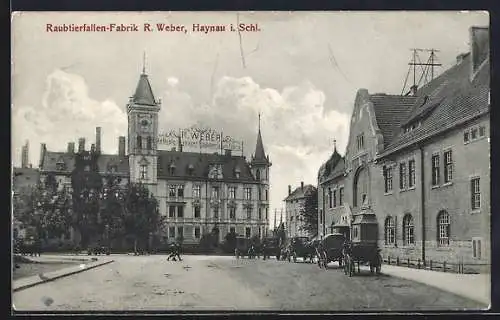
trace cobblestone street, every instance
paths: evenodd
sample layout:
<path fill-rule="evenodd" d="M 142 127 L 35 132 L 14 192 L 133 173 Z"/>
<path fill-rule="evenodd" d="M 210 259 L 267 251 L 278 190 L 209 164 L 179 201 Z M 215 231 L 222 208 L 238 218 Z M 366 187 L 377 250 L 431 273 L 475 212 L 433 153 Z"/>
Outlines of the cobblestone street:
<path fill-rule="evenodd" d="M 334 265 L 328 271 L 321 270 L 314 264 L 284 262 L 273 259 L 264 261 L 243 259 L 237 260 L 233 257 L 203 256 L 185 256 L 182 262 L 166 261 L 166 256 L 113 256 L 114 263 L 14 293 L 13 302 L 16 310 L 175 310 L 320 310 L 329 311 L 378 310 L 416 310 L 471 309 L 483 307 L 478 303 L 422 284 L 385 275 L 373 276 L 366 272 L 350 278 Z M 54 301 L 48 305 L 47 301 Z"/>

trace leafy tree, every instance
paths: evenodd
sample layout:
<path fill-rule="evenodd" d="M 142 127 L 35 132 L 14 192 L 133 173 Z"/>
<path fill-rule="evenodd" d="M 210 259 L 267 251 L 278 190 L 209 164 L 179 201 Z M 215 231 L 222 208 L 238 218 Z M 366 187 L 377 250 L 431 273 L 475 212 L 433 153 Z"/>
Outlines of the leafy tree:
<path fill-rule="evenodd" d="M 65 189 L 59 190 L 57 182 L 53 176 L 49 175 L 44 183 L 33 187 L 27 187 L 20 191 L 14 198 L 14 215 L 27 231 L 28 237 L 41 238 L 50 238 L 59 237 L 68 231 L 71 224 L 72 214 L 71 196 Z"/>
<path fill-rule="evenodd" d="M 229 232 L 228 232 L 225 237 L 225 243 L 227 247 L 231 250 L 235 250 L 234 249 L 236 246 L 236 240 L 237 236 L 235 232 L 233 231 Z"/>
<path fill-rule="evenodd" d="M 278 240 L 278 244 L 281 246 L 286 243 L 286 236 L 285 225 L 283 222 L 274 230 L 275 236 Z"/>
<path fill-rule="evenodd" d="M 102 178 L 96 170 L 92 171 L 87 171 L 83 170 L 78 166 L 72 173 L 71 180 L 73 192 L 72 198 L 74 215 L 72 226 L 81 234 L 81 245 L 83 248 L 87 247 L 90 241 L 100 234 L 101 228 L 99 225 L 101 223 L 99 215 L 100 210 L 100 201 L 102 197 Z"/>
<path fill-rule="evenodd" d="M 305 231 L 309 234 L 317 234 L 318 218 L 318 203 L 317 188 L 310 188 L 305 194 L 304 205 L 300 208 L 299 213 L 299 218 L 302 223 L 300 229 Z"/>
<path fill-rule="evenodd" d="M 134 236 L 134 246 L 137 246 L 138 242 L 143 245 L 148 241 L 149 237 L 160 230 L 164 223 L 164 221 L 159 212 L 157 200 L 144 185 L 138 184 L 129 184 L 126 188 L 124 200 L 125 202 L 123 221 L 125 234 Z"/>

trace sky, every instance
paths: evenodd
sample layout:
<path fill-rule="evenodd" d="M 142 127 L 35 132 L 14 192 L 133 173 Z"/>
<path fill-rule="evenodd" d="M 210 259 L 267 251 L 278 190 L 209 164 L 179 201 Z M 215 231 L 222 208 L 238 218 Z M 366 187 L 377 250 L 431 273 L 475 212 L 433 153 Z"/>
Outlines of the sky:
<path fill-rule="evenodd" d="M 364 87 L 371 93 L 401 94 L 413 48 L 438 48 L 437 59 L 443 66 L 436 69 L 436 75 L 456 63 L 456 56 L 469 50 L 469 26 L 489 26 L 489 15 L 485 12 L 363 12 L 204 12 L 27 12 L 15 13 L 12 18 L 12 160 L 15 167 L 21 163 L 21 147 L 28 139 L 30 146 L 30 162 L 37 168 L 41 143 L 46 143 L 49 151 L 64 151 L 69 141 L 77 142 L 79 137 L 86 137 L 87 149 L 95 140 L 95 126 L 101 126 L 103 152 L 117 153 L 119 136 L 127 133 L 126 103 L 134 91 L 144 64 L 156 97 L 162 100 L 160 115 L 160 132 L 197 125 L 216 129 L 244 142 L 244 154 L 249 158 L 255 147 L 259 112 L 265 150 L 272 162 L 270 183 L 271 224 L 274 210 L 283 208 L 289 185 L 294 188 L 303 183 L 316 185 L 319 167 L 332 153 L 335 138 L 338 151 L 343 154 L 347 141 L 350 115 L 357 90 Z M 47 25 L 84 24 L 138 25 L 139 32 L 47 32 Z M 229 26 L 239 23 L 258 24 L 259 31 L 234 33 Z M 205 33 L 192 31 L 195 25 L 226 26 L 226 31 Z M 163 32 L 154 29 L 158 23 L 185 27 L 186 32 Z M 143 31 L 145 22 L 153 26 L 153 31 Z"/>

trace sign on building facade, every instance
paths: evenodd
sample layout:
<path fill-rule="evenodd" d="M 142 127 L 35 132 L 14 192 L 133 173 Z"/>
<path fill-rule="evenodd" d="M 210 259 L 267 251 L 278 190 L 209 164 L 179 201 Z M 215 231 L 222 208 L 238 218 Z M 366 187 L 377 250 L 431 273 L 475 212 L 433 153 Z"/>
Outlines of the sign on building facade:
<path fill-rule="evenodd" d="M 224 135 L 222 131 L 209 128 L 189 127 L 190 128 L 178 129 L 173 129 L 167 132 L 160 133 L 158 137 L 158 147 L 161 149 L 166 149 L 177 148 L 180 142 L 184 150 L 189 151 L 213 150 L 214 151 L 230 150 L 235 151 L 243 151 L 243 142 L 235 139 L 228 135 Z"/>

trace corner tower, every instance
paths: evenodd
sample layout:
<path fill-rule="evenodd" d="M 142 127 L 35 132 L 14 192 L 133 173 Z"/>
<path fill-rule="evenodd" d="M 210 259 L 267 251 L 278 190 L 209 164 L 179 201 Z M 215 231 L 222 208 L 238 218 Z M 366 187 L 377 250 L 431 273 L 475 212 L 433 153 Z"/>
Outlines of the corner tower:
<path fill-rule="evenodd" d="M 130 181 L 134 183 L 141 183 L 146 184 L 153 193 L 156 194 L 158 153 L 157 148 L 158 122 L 158 116 L 161 106 L 161 102 L 155 99 L 144 65 L 138 82 L 135 93 L 129 100 L 127 105 L 128 123 L 128 146 L 130 173 Z"/>
<path fill-rule="evenodd" d="M 259 113 L 259 119 L 257 140 L 255 150 L 250 163 L 252 174 L 258 182 L 258 198 L 259 202 L 258 209 L 258 216 L 260 224 L 260 230 L 259 232 L 263 237 L 266 229 L 267 231 L 269 206 L 269 175 L 271 164 L 269 156 L 265 154 L 261 131 L 260 124 L 261 117 Z"/>

